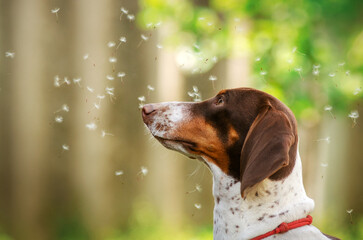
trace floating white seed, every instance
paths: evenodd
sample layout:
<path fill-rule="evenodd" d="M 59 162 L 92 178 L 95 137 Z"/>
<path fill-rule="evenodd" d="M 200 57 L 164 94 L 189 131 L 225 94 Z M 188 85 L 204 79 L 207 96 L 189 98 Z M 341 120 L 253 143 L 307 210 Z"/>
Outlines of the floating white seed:
<path fill-rule="evenodd" d="M 97 125 L 93 122 L 90 123 L 85 125 L 87 129 L 88 128 L 90 130 L 96 130 L 97 129 Z"/>

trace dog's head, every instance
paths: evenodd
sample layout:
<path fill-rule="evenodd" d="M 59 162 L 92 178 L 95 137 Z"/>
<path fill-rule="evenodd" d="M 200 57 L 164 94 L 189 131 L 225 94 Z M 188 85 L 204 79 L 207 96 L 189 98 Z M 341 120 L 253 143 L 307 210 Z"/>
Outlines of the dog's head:
<path fill-rule="evenodd" d="M 237 88 L 239 89 L 222 90 L 214 97 L 205 101 L 196 103 L 171 102 L 145 105 L 142 110 L 143 119 L 153 136 L 167 148 L 181 152 L 191 158 L 197 158 L 215 164 L 225 173 L 240 181 L 241 181 L 241 195 L 247 189 L 267 178 L 274 180 L 279 180 L 288 176 L 294 167 L 298 143 L 296 119 L 290 109 L 277 99 L 269 94 L 251 88 Z"/>

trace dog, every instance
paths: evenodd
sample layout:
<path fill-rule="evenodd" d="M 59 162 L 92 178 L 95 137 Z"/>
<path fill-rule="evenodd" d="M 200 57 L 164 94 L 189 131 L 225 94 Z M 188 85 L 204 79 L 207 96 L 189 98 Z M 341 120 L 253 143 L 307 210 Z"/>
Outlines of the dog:
<path fill-rule="evenodd" d="M 270 239 L 339 239 L 325 234 L 311 224 L 312 218 L 309 214 L 314 208 L 314 201 L 307 196 L 302 182 L 302 166 L 298 148 L 298 141 L 297 122 L 291 110 L 276 98 L 264 92 L 250 88 L 238 88 L 221 91 L 213 98 L 200 102 L 169 102 L 144 105 L 142 109 L 143 121 L 154 137 L 166 148 L 177 151 L 193 159 L 198 159 L 207 165 L 213 175 L 213 194 L 215 202 L 214 213 L 213 235 L 215 240 Z"/>

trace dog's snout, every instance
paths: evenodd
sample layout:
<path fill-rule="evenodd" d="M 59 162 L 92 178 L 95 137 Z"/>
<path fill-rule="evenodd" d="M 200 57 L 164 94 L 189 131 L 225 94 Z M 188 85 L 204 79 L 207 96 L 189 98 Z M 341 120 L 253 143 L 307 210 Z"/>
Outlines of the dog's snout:
<path fill-rule="evenodd" d="M 142 111 L 143 115 L 148 115 L 155 111 L 156 109 L 153 104 L 147 104 L 143 106 Z"/>

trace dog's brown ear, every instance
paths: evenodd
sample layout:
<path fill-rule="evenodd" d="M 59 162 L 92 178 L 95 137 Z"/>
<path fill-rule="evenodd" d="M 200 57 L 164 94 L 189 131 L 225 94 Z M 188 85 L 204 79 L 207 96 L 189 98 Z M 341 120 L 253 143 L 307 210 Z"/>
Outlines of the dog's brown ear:
<path fill-rule="evenodd" d="M 276 173 L 279 170 L 284 167 L 288 166 L 291 161 L 289 153 L 291 147 L 295 142 L 295 135 L 290 122 L 286 114 L 273 108 L 270 104 L 263 107 L 251 126 L 247 134 L 242 150 L 240 160 L 241 195 L 245 198 L 245 190 L 250 187 L 251 187 Z"/>

